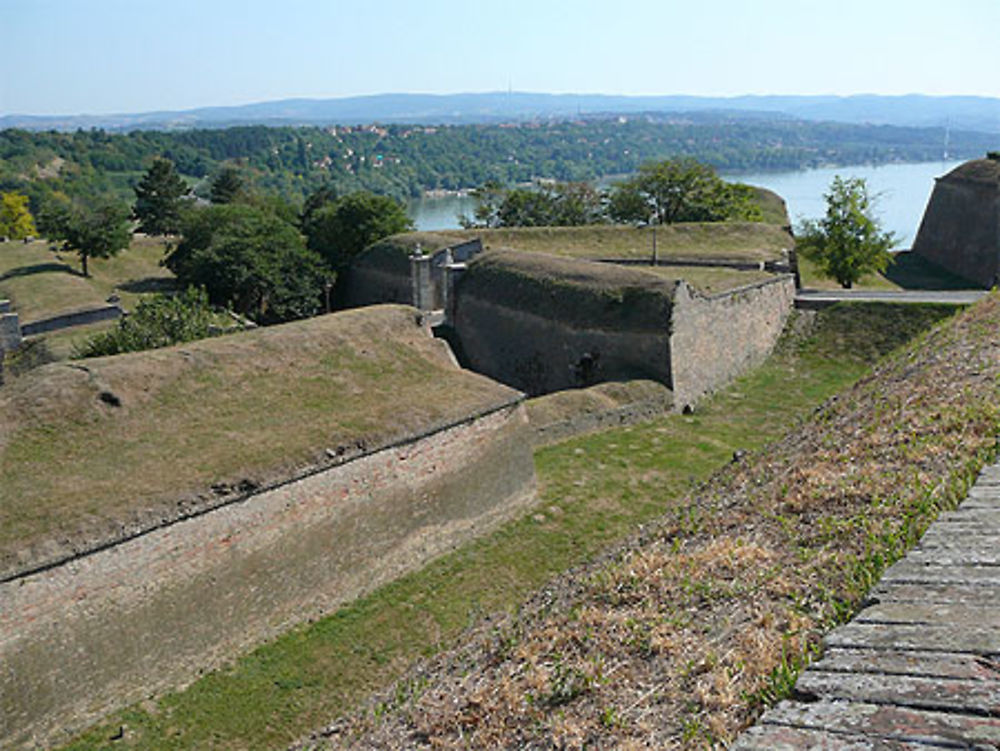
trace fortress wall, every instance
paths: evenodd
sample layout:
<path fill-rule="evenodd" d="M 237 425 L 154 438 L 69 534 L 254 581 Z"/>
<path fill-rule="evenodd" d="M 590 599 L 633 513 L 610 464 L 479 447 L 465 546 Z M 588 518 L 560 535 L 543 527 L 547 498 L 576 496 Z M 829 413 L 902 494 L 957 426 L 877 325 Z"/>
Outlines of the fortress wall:
<path fill-rule="evenodd" d="M 1000 191 L 996 187 L 959 179 L 942 178 L 937 181 L 912 249 L 916 253 L 952 272 L 968 279 L 983 287 L 990 288 L 1000 270 Z"/>
<path fill-rule="evenodd" d="M 343 287 L 345 296 L 344 303 L 346 307 L 358 307 L 388 303 L 413 304 L 413 291 L 408 258 L 405 271 L 380 267 L 374 264 L 356 263 L 347 273 L 349 280 Z"/>
<path fill-rule="evenodd" d="M 92 309 L 71 312 L 47 318 L 25 323 L 21 326 L 22 336 L 30 336 L 52 331 L 95 323 L 110 320 L 116 320 L 122 317 L 123 311 L 119 305 L 115 304 Z"/>
<path fill-rule="evenodd" d="M 668 321 L 653 321 L 659 326 L 635 329 L 587 326 L 510 307 L 463 292 L 459 287 L 454 327 L 460 341 L 466 367 L 534 395 L 606 381 L 645 378 L 670 384 L 670 356 Z"/>
<path fill-rule="evenodd" d="M 515 399 L 485 413 L 249 496 L 245 499 L 169 525 L 57 566 L 0 583 L 0 747 L 48 745 L 117 708 L 152 694 L 177 687 L 290 626 L 318 616 L 511 517 L 533 499 L 534 483 L 530 432 L 522 400 Z"/>
<path fill-rule="evenodd" d="M 701 396 L 723 385 L 765 359 L 777 342 L 794 302 L 795 292 L 794 275 L 786 274 L 770 280 L 709 297 L 700 295 L 685 284 L 678 288 L 674 301 L 670 347 L 670 359 L 673 366 L 673 382 L 674 402 L 677 408 L 696 402 Z"/>

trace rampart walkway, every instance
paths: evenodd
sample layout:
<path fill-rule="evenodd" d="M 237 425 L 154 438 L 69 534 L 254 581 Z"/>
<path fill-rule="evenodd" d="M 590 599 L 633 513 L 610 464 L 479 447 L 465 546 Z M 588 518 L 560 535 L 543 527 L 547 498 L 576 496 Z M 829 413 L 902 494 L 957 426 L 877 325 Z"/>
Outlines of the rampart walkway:
<path fill-rule="evenodd" d="M 889 569 L 870 596 L 870 604 L 849 623 L 833 631 L 826 639 L 824 657 L 802 672 L 795 687 L 796 699 L 779 703 L 733 745 L 737 751 L 782 751 L 786 749 L 813 749 L 831 751 L 958 749 L 1000 749 L 1000 462 L 985 469 L 957 511 L 944 513 L 928 530 L 916 548 Z"/>
<path fill-rule="evenodd" d="M 971 305 L 988 293 L 984 290 L 960 290 L 956 291 L 944 290 L 940 291 L 930 290 L 831 290 L 801 289 L 796 293 L 795 306 L 801 309 L 817 309 L 827 307 L 842 301 L 865 302 L 918 303 L 932 303 L 962 305 Z"/>

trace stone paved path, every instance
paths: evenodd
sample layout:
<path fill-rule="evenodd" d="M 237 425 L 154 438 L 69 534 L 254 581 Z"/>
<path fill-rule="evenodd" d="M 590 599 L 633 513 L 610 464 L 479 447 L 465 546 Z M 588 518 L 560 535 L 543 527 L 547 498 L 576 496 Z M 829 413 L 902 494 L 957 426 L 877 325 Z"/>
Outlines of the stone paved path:
<path fill-rule="evenodd" d="M 784 701 L 763 715 L 759 723 L 741 736 L 732 748 L 737 751 L 782 751 L 789 748 L 830 751 L 962 749 L 1000 749 L 1000 463 L 985 469 L 958 510 L 942 514 L 908 556 L 888 569 L 870 596 L 872 604 L 826 638 L 823 658 L 801 673 L 796 686 L 796 700 Z"/>
<path fill-rule="evenodd" d="M 914 303 L 933 303 L 963 305 L 969 305 L 977 301 L 988 293 L 983 290 L 937 291 L 899 290 L 829 290 L 801 289 L 796 293 L 795 306 L 801 309 L 820 309 L 842 301 L 865 302 Z"/>

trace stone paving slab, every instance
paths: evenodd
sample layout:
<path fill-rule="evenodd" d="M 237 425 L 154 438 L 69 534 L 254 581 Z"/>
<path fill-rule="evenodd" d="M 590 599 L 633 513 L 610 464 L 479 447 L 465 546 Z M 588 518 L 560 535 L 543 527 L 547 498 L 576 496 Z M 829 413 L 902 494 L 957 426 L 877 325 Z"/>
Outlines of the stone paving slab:
<path fill-rule="evenodd" d="M 909 563 L 905 559 L 891 567 L 884 573 L 882 581 L 889 583 L 966 584 L 1000 586 L 1000 566 L 952 565 L 920 564 Z"/>
<path fill-rule="evenodd" d="M 863 702 L 820 701 L 812 703 L 783 702 L 765 714 L 755 733 L 747 732 L 732 748 L 745 751 L 761 749 L 810 749 L 817 748 L 846 749 L 935 748 L 992 749 L 1000 748 L 1000 719 L 872 704 Z M 801 735 L 796 739 L 805 741 L 805 745 L 781 745 L 783 738 L 790 738 L 788 731 L 816 732 L 815 736 Z M 811 745 L 814 739 L 824 739 L 823 732 L 833 742 L 858 745 Z M 912 746 L 886 745 L 891 743 L 916 744 Z"/>
<path fill-rule="evenodd" d="M 918 549 L 923 550 L 938 547 L 963 549 L 971 546 L 984 547 L 1000 545 L 1000 533 L 984 532 L 979 525 L 972 525 L 958 532 L 960 539 L 956 540 L 956 531 L 953 529 L 935 528 L 928 531 L 921 540 Z"/>
<path fill-rule="evenodd" d="M 879 602 L 916 602 L 950 604 L 948 603 L 1000 603 L 1000 585 L 979 585 L 959 583 L 923 583 L 881 583 L 868 595 L 871 600 Z"/>
<path fill-rule="evenodd" d="M 849 647 L 875 649 L 889 649 L 896 648 L 914 651 L 947 651 L 960 653 L 967 652 L 991 656 L 1000 654 L 1000 627 L 970 627 L 932 626 L 921 624 L 874 624 L 853 622 L 836 629 L 827 636 L 825 643 L 828 647 Z"/>
<path fill-rule="evenodd" d="M 916 708 L 986 716 L 1000 718 L 1000 681 L 900 675 L 841 673 L 828 673 L 815 668 L 803 672 L 796 685 L 796 691 L 801 695 L 826 699 L 844 699 L 875 704 L 892 704 Z"/>
<path fill-rule="evenodd" d="M 902 751 L 930 751 L 934 749 L 955 749 L 955 745 L 936 745 L 924 743 L 901 742 L 888 739 L 879 739 L 877 747 L 869 737 L 858 735 L 849 735 L 821 730 L 774 725 L 765 727 L 757 726 L 746 731 L 732 748 L 737 751 L 794 751 L 804 749 L 811 751 Z"/>
<path fill-rule="evenodd" d="M 1000 630 L 1000 603 L 983 605 L 978 603 L 914 603 L 880 602 L 865 609 L 855 617 L 854 622 L 867 623 L 934 625 L 969 627 L 994 627 Z"/>
<path fill-rule="evenodd" d="M 769 711 L 731 747 L 738 751 L 810 749 L 836 751 L 952 748 L 1000 750 L 1000 462 L 985 469 L 958 510 L 942 513 L 911 553 L 885 571 L 879 584 L 870 592 L 866 606 L 852 621 L 827 634 L 823 657 L 802 672 L 795 686 L 795 701 L 785 701 Z"/>
<path fill-rule="evenodd" d="M 831 648 L 811 667 L 825 672 L 868 673 L 891 675 L 904 675 L 990 681 L 1000 681 L 1000 659 L 992 659 L 966 653 L 909 652 L 900 650 L 876 650 Z"/>

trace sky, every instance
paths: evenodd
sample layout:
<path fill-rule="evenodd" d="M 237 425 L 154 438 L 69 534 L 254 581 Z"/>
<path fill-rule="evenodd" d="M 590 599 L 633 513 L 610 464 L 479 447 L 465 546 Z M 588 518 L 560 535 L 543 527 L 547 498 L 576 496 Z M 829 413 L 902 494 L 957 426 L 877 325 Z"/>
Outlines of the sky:
<path fill-rule="evenodd" d="M 239 104 L 296 97 L 326 98 L 394 92 L 449 93 L 509 90 L 556 93 L 739 95 L 744 94 L 892 94 L 975 95 L 1000 97 L 1000 0 L 509 0 L 0 0 L 0 114 L 58 115 L 127 113 Z"/>

